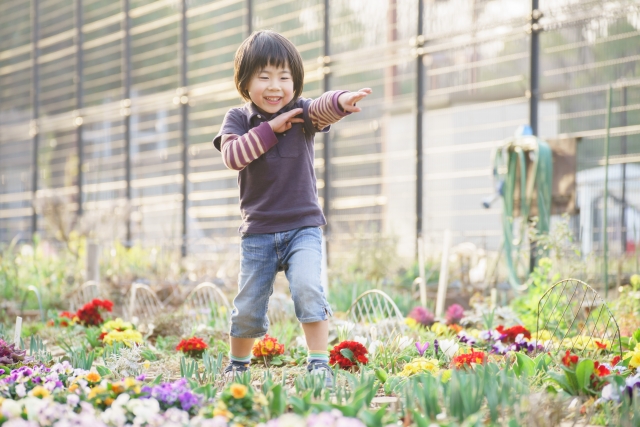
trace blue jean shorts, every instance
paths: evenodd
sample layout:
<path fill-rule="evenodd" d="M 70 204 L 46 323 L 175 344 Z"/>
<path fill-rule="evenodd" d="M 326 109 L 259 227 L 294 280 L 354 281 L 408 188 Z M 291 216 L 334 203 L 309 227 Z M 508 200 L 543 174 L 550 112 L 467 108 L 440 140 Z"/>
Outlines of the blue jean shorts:
<path fill-rule="evenodd" d="M 317 227 L 304 227 L 284 232 L 262 234 L 243 234 L 241 238 L 240 256 L 241 262 L 238 284 L 239 290 L 233 304 L 230 335 L 235 338 L 256 338 L 264 336 L 268 330 L 269 324 L 267 313 L 269 299 L 273 291 L 273 285 L 278 271 L 284 271 L 288 280 L 297 318 L 302 323 L 310 323 L 327 320 L 332 314 L 321 283 L 322 245 L 322 230 Z"/>

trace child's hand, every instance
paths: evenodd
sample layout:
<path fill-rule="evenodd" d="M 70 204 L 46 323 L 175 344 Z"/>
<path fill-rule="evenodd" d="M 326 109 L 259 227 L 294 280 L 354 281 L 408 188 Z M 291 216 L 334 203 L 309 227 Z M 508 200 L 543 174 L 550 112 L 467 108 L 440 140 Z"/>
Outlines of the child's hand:
<path fill-rule="evenodd" d="M 338 101 L 339 104 L 342 109 L 347 112 L 359 112 L 362 110 L 356 106 L 356 103 L 366 97 L 367 95 L 372 93 L 372 90 L 369 88 L 365 88 L 355 92 L 346 92 L 339 96 Z"/>
<path fill-rule="evenodd" d="M 301 118 L 293 118 L 297 115 L 303 112 L 303 108 L 297 108 L 285 113 L 280 115 L 268 122 L 272 129 L 276 133 L 282 133 L 292 128 L 292 123 L 304 123 L 304 120 Z"/>

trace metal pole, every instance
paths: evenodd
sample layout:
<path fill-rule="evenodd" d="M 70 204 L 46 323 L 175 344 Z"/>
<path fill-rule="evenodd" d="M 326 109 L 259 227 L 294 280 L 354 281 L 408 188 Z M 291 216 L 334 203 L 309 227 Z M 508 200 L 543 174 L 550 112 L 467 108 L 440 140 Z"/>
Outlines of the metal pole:
<path fill-rule="evenodd" d="M 418 0 L 418 6 L 417 35 L 415 44 L 416 52 L 416 197 L 416 244 L 422 236 L 423 222 L 423 131 L 424 93 L 424 77 L 425 77 L 422 46 L 424 45 L 424 37 L 422 33 L 424 25 L 423 21 L 424 9 L 424 0 Z M 416 250 L 416 256 L 420 251 Z"/>
<path fill-rule="evenodd" d="M 253 15 L 252 4 L 252 0 L 246 0 L 246 5 L 247 11 L 246 18 L 247 36 L 248 36 L 252 33 L 253 29 L 252 22 Z"/>
<path fill-rule="evenodd" d="M 75 77 L 76 89 L 76 115 L 75 119 L 78 163 L 78 179 L 77 183 L 78 191 L 78 209 L 77 211 L 79 216 L 83 216 L 83 186 L 84 176 L 83 167 L 84 161 L 83 138 L 83 119 L 81 110 L 83 107 L 83 64 L 82 45 L 83 41 L 82 26 L 82 0 L 75 0 L 75 27 L 76 33 L 75 37 L 76 53 L 76 73 Z"/>
<path fill-rule="evenodd" d="M 121 114 L 123 117 L 124 135 L 125 155 L 125 179 L 126 183 L 125 194 L 128 208 L 128 212 L 126 220 L 126 246 L 131 248 L 132 244 L 131 215 L 132 204 L 131 177 L 132 177 L 131 170 L 132 167 L 131 162 L 131 55 L 130 18 L 129 14 L 130 8 L 130 0 L 122 0 L 122 8 L 123 18 L 121 26 L 123 32 L 122 47 L 122 73 L 123 99 L 121 103 Z"/>
<path fill-rule="evenodd" d="M 529 120 L 533 135 L 538 136 L 539 133 L 538 124 L 539 80 L 539 63 L 540 49 L 539 38 L 540 26 L 538 22 L 542 15 L 538 8 L 539 4 L 539 0 L 532 0 L 531 15 L 531 25 L 530 29 L 531 33 L 530 60 L 530 103 Z M 536 258 L 537 246 L 535 241 L 530 241 L 529 271 L 534 272 L 536 264 Z M 521 188 L 521 193 L 525 190 Z"/>
<path fill-rule="evenodd" d="M 181 253 L 184 258 L 187 254 L 188 226 L 187 216 L 188 210 L 188 169 L 189 162 L 188 125 L 188 112 L 187 65 L 188 32 L 187 27 L 187 0 L 181 0 L 181 16 L 180 39 L 180 88 L 177 93 L 180 98 L 181 130 L 182 158 L 182 173 L 183 177 L 182 188 L 182 248 Z"/>
<path fill-rule="evenodd" d="M 627 232 L 626 203 L 626 160 L 621 166 L 621 178 L 622 182 L 621 197 L 621 237 L 622 255 L 626 254 Z M 624 156 L 627 154 L 627 135 L 623 134 L 621 137 L 621 155 Z M 627 106 L 627 86 L 622 86 L 621 103 L 624 108 Z M 621 114 L 621 127 L 623 128 L 627 126 L 627 113 L 625 109 Z"/>
<path fill-rule="evenodd" d="M 324 169 L 323 176 L 324 186 L 323 192 L 324 196 L 323 201 L 323 209 L 327 224 L 325 227 L 324 232 L 326 243 L 327 262 L 329 265 L 329 254 L 330 246 L 329 242 L 331 233 L 330 220 L 331 222 L 331 198 L 332 194 L 331 189 L 331 140 L 330 133 L 323 133 L 323 151 Z M 329 71 L 331 70 L 326 68 L 330 66 L 330 0 L 324 0 L 323 33 L 323 57 L 319 66 L 322 67 L 323 75 L 323 92 L 330 91 L 330 78 Z"/>
<path fill-rule="evenodd" d="M 32 138 L 32 207 L 31 228 L 32 236 L 36 234 L 38 229 L 36 206 L 39 174 L 38 152 L 39 148 L 39 130 L 38 126 L 39 112 L 39 71 L 38 64 L 39 50 L 38 46 L 39 42 L 39 0 L 32 0 L 31 7 L 32 45 L 32 85 L 31 89 L 32 105 L 32 119 L 30 127 L 30 134 Z"/>
<path fill-rule="evenodd" d="M 605 298 L 608 298 L 608 194 L 609 162 L 610 127 L 611 119 L 612 87 L 610 84 L 609 86 L 606 99 L 607 106 L 606 121 L 605 148 L 604 146 L 605 166 L 604 199 L 603 229 L 604 249 L 604 270 L 603 275 L 605 290 Z"/>

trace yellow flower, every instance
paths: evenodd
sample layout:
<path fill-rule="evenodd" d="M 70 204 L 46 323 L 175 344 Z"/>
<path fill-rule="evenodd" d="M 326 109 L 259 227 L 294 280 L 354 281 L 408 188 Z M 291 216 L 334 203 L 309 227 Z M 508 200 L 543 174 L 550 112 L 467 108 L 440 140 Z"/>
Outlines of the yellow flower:
<path fill-rule="evenodd" d="M 640 352 L 638 351 L 634 351 L 633 353 L 632 351 L 631 359 L 629 362 L 629 367 L 633 368 L 637 368 L 640 367 Z"/>
<path fill-rule="evenodd" d="M 31 390 L 30 395 L 34 397 L 44 398 L 49 397 L 51 393 L 47 389 L 42 386 L 38 385 Z"/>
<path fill-rule="evenodd" d="M 149 369 L 150 365 L 150 361 L 148 360 L 146 360 L 143 364 L 144 369 Z"/>
<path fill-rule="evenodd" d="M 93 399 L 95 397 L 99 394 L 105 392 L 106 390 L 104 387 L 100 386 L 96 386 L 89 392 L 88 397 L 89 399 Z"/>
<path fill-rule="evenodd" d="M 247 393 L 247 387 L 241 384 L 240 384 L 235 383 L 230 386 L 230 392 L 232 396 L 236 399 L 242 399 Z"/>
<path fill-rule="evenodd" d="M 142 336 L 140 332 L 136 330 L 130 330 L 120 331 L 114 330 L 109 332 L 103 339 L 104 344 L 112 344 L 115 342 L 122 342 L 126 345 L 130 347 L 132 346 L 132 343 L 142 344 L 143 340 Z"/>
<path fill-rule="evenodd" d="M 213 411 L 213 416 L 221 416 L 226 418 L 227 419 L 231 419 L 233 416 L 233 414 L 229 411 L 225 409 L 215 408 Z"/>
<path fill-rule="evenodd" d="M 435 333 L 436 335 L 441 336 L 445 335 L 449 332 L 449 328 L 445 325 L 439 322 L 435 322 L 431 327 L 431 331 Z"/>
<path fill-rule="evenodd" d="M 547 341 L 552 339 L 551 333 L 547 330 L 541 330 L 536 332 L 532 333 L 532 339 L 534 339 L 540 341 Z"/>
<path fill-rule="evenodd" d="M 79 388 L 79 385 L 76 383 L 74 383 L 70 385 L 68 389 L 71 392 L 73 392 Z"/>
<path fill-rule="evenodd" d="M 136 380 L 130 377 L 129 377 L 124 380 L 125 389 L 126 388 L 130 388 L 136 385 Z"/>
<path fill-rule="evenodd" d="M 121 318 L 116 318 L 115 320 L 111 320 L 107 322 L 102 325 L 102 332 L 108 332 L 116 330 L 122 331 L 129 330 L 133 329 L 133 325 L 131 323 L 123 321 Z"/>
<path fill-rule="evenodd" d="M 254 396 L 254 402 L 261 406 L 265 406 L 268 405 L 268 401 L 263 393 L 256 393 Z"/>
<path fill-rule="evenodd" d="M 409 317 L 406 317 L 404 320 L 405 324 L 406 324 L 411 328 L 412 328 L 416 327 L 417 323 L 418 322 L 414 319 Z"/>
<path fill-rule="evenodd" d="M 95 383 L 99 382 L 101 379 L 101 377 L 99 373 L 95 372 L 89 372 L 85 377 L 87 381 Z"/>
<path fill-rule="evenodd" d="M 447 369 L 442 372 L 441 378 L 441 382 L 446 384 L 450 379 L 452 374 L 452 373 L 451 369 Z"/>
<path fill-rule="evenodd" d="M 432 359 L 418 358 L 404 366 L 403 371 L 398 374 L 400 376 L 406 377 L 423 372 L 428 372 L 432 374 L 436 374 L 439 370 L 438 361 L 437 359 Z"/>

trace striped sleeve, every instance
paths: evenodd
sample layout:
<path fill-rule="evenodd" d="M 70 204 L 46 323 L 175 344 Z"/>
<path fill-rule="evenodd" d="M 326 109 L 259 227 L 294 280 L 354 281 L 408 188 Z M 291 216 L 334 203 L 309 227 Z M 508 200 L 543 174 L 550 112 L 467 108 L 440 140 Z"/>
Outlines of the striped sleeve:
<path fill-rule="evenodd" d="M 221 149 L 223 161 L 226 167 L 230 169 L 239 171 L 243 169 L 250 163 L 255 160 L 271 148 L 278 142 L 274 132 L 268 123 L 264 122 L 243 135 L 227 134 L 223 135 L 221 141 Z"/>
<path fill-rule="evenodd" d="M 312 101 L 309 107 L 309 116 L 316 130 L 320 131 L 330 125 L 337 122 L 351 113 L 342 111 L 338 103 L 338 97 L 347 91 L 330 91 L 325 93 L 318 98 Z"/>

